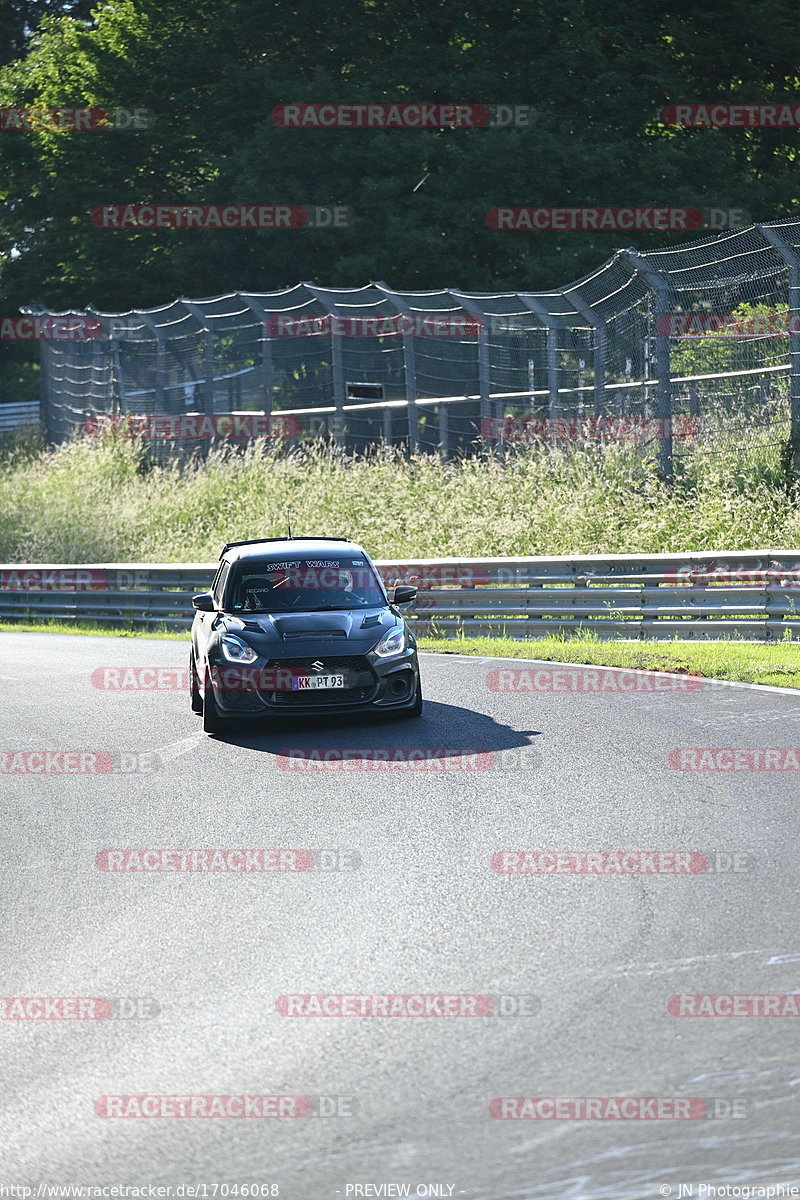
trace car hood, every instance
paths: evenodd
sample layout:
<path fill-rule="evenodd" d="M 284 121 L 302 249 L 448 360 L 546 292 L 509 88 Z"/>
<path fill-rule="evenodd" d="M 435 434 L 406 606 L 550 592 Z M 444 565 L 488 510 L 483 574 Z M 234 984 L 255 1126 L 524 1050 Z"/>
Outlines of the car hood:
<path fill-rule="evenodd" d="M 252 614 L 248 616 L 226 618 L 225 627 L 230 632 L 240 634 L 260 653 L 280 657 L 302 657 L 323 652 L 328 654 L 366 652 L 383 636 L 402 620 L 388 608 L 378 608 L 325 612 L 307 612 L 272 614 Z"/>

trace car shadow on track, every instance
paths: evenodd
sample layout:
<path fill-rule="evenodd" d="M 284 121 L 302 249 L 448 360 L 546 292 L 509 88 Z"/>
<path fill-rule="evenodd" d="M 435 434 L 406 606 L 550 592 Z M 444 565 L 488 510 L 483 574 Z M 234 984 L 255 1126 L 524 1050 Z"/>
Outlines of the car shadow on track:
<path fill-rule="evenodd" d="M 383 714 L 316 716 L 307 715 L 268 723 L 254 722 L 220 732 L 211 739 L 280 757 L 299 756 L 300 752 L 347 752 L 348 759 L 375 758 L 386 750 L 399 757 L 404 750 L 438 758 L 457 758 L 482 752 L 496 754 L 502 751 L 526 751 L 533 754 L 531 738 L 541 736 L 540 731 L 516 729 L 485 714 L 455 705 L 426 700 L 423 716 L 413 719 Z"/>

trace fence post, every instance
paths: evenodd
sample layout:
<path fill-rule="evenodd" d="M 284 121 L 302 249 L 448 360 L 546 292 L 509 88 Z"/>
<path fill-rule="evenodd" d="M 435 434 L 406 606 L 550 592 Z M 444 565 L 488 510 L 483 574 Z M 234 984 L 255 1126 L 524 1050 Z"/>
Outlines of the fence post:
<path fill-rule="evenodd" d="M 330 423 L 334 447 L 338 449 L 344 445 L 345 437 L 345 413 L 344 408 L 346 391 L 342 347 L 342 335 L 333 332 L 333 325 L 330 334 L 334 412 Z M 326 310 L 332 318 L 338 315 L 325 290 L 304 280 L 302 284 Z"/>
<path fill-rule="evenodd" d="M 215 410 L 214 403 L 215 386 L 214 373 L 214 357 L 213 332 L 205 314 L 197 304 L 182 297 L 181 303 L 195 318 L 202 327 L 204 340 L 203 347 L 203 371 L 204 375 L 203 388 L 203 412 L 207 414 L 213 414 Z"/>
<path fill-rule="evenodd" d="M 154 335 L 156 343 L 156 355 L 154 389 L 154 411 L 159 414 L 169 411 L 165 404 L 165 389 L 164 385 L 165 363 L 164 329 L 156 324 L 153 318 L 148 314 L 141 311 L 137 314 L 141 320 Z"/>
<path fill-rule="evenodd" d="M 563 293 L 591 326 L 593 331 L 594 404 L 596 418 L 601 418 L 605 415 L 606 401 L 606 352 L 607 340 L 605 319 L 583 300 L 576 291 L 568 290 Z"/>
<path fill-rule="evenodd" d="M 467 313 L 478 321 L 477 348 L 478 382 L 480 402 L 479 421 L 479 430 L 482 446 L 487 442 L 482 431 L 487 427 L 484 423 L 499 415 L 495 413 L 491 397 L 491 374 L 489 350 L 489 333 L 486 323 L 486 314 L 473 299 L 454 289 L 449 289 L 448 294 L 452 297 L 464 308 Z"/>
<path fill-rule="evenodd" d="M 560 326 L 559 320 L 550 313 L 540 300 L 528 294 L 518 293 L 520 300 L 539 318 L 546 330 L 547 362 L 547 373 L 549 398 L 549 417 L 552 423 L 560 418 L 559 371 L 558 330 Z"/>
<path fill-rule="evenodd" d="M 332 367 L 333 375 L 333 396 L 335 409 L 332 419 L 332 430 L 334 447 L 339 448 L 344 444 L 345 430 L 345 414 L 344 410 L 345 396 L 345 383 L 341 335 L 331 332 Z"/>
<path fill-rule="evenodd" d="M 267 320 L 268 314 L 266 309 L 254 298 L 241 293 L 237 293 L 238 299 L 259 318 L 261 325 L 261 345 L 262 349 L 261 358 L 262 382 L 264 393 L 262 409 L 265 415 L 271 416 L 273 408 L 274 374 L 274 367 L 272 353 L 272 338 L 268 331 Z"/>
<path fill-rule="evenodd" d="M 415 349 L 413 331 L 404 328 L 402 335 L 405 386 L 407 405 L 408 439 L 408 451 L 411 456 L 416 452 L 419 439 L 419 414 L 417 404 L 418 394 L 417 389 Z M 373 281 L 372 285 L 382 293 L 398 313 L 408 317 L 412 315 L 410 307 L 401 299 L 382 281 Z"/>
<path fill-rule="evenodd" d="M 95 411 L 114 413 L 122 406 L 115 404 L 113 370 L 115 356 L 118 352 L 113 339 L 113 318 L 101 314 L 90 304 L 85 311 L 102 326 L 103 337 L 94 339 L 93 344 L 93 354 L 92 377 L 97 372 L 105 382 L 101 408 L 99 402 L 95 407 Z"/>
<path fill-rule="evenodd" d="M 448 410 L 446 404 L 440 404 L 438 417 L 439 435 L 439 455 L 442 460 L 446 462 L 449 458 L 450 454 L 449 447 L 449 431 Z"/>
<path fill-rule="evenodd" d="M 645 256 L 632 249 L 626 249 L 620 252 L 637 272 L 642 275 L 654 296 L 656 324 L 655 344 L 656 386 L 656 414 L 659 432 L 659 472 L 664 482 L 671 482 L 673 474 L 672 393 L 670 352 L 670 340 L 663 331 L 665 322 L 660 319 L 669 315 L 672 289 L 655 268 L 650 265 Z"/>
<path fill-rule="evenodd" d="M 51 405 L 50 389 L 51 385 L 51 374 L 50 343 L 43 339 L 40 348 L 40 380 L 39 384 L 40 408 L 46 442 L 53 444 L 62 439 L 57 437 L 54 418 L 55 414 Z"/>
<path fill-rule="evenodd" d="M 789 460 L 791 477 L 796 480 L 800 479 L 800 259 L 794 249 L 787 244 L 774 228 L 768 225 L 760 224 L 755 226 L 767 242 L 773 246 L 787 267 L 788 275 L 789 359 L 790 422 Z"/>

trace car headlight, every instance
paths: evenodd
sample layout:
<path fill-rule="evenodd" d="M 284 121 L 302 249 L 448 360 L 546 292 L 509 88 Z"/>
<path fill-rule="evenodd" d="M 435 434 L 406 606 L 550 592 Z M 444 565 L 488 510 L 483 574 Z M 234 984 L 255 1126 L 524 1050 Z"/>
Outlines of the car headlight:
<path fill-rule="evenodd" d="M 401 625 L 388 633 L 377 643 L 373 649 L 373 653 L 380 657 L 385 658 L 391 657 L 399 654 L 403 652 L 405 648 L 405 628 Z"/>
<path fill-rule="evenodd" d="M 257 660 L 258 655 L 254 649 L 241 639 L 232 634 L 226 633 L 220 639 L 220 644 L 224 657 L 229 661 L 236 663 L 251 663 Z"/>

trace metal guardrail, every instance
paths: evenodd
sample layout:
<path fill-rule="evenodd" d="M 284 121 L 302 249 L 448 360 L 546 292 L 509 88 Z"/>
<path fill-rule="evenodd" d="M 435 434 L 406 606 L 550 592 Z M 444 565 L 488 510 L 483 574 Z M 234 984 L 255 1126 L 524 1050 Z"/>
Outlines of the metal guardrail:
<path fill-rule="evenodd" d="M 727 637 L 769 642 L 800 634 L 800 550 L 755 550 L 742 552 L 657 555 L 390 560 L 377 563 L 387 587 L 404 581 L 418 585 L 417 600 L 405 610 L 419 635 L 503 635 L 519 638 L 590 631 L 602 638 L 711 640 Z M 176 630 L 188 628 L 192 621 L 191 595 L 209 587 L 217 564 L 101 564 L 82 565 L 0 564 L 0 619 L 85 621 L 150 629 L 162 625 Z"/>
<path fill-rule="evenodd" d="M 0 434 L 24 427 L 38 425 L 40 418 L 40 404 L 38 400 L 27 402 L 17 402 L 0 404 Z"/>

